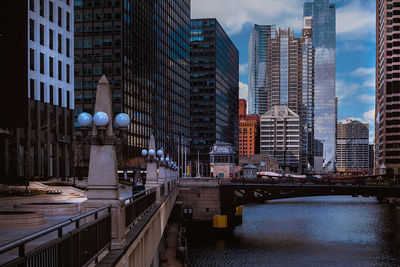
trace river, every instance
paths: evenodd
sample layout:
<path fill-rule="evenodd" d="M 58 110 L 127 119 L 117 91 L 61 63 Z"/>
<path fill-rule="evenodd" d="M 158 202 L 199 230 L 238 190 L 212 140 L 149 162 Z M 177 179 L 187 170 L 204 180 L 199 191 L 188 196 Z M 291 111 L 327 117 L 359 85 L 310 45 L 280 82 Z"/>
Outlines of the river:
<path fill-rule="evenodd" d="M 347 196 L 327 196 L 325 197 L 308 197 L 269 201 L 265 204 L 255 204 L 245 205 L 243 211 L 244 215 L 242 225 L 236 227 L 233 233 L 223 236 L 214 234 L 209 228 L 188 228 L 189 256 L 189 266 L 227 266 L 231 267 L 240 266 L 400 266 L 400 209 L 378 203 L 375 198 L 354 198 Z"/>

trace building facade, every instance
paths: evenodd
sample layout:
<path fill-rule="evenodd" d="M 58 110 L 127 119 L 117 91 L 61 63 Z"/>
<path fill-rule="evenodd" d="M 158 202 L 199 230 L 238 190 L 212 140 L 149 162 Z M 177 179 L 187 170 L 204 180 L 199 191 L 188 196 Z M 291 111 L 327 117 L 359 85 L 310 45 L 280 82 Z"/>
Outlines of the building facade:
<path fill-rule="evenodd" d="M 346 173 L 370 173 L 370 157 L 369 134 L 369 124 L 356 121 L 351 121 L 347 123 L 339 122 L 337 126 L 337 172 Z"/>
<path fill-rule="evenodd" d="M 238 105 L 239 101 L 238 94 L 239 74 L 238 51 L 230 39 L 216 19 L 192 19 L 191 24 L 191 93 L 190 98 L 191 116 L 191 153 L 193 161 L 197 160 L 197 154 L 200 153 L 200 161 L 205 164 L 204 173 L 209 174 L 210 170 L 208 169 L 210 147 L 215 143 L 224 142 L 231 143 L 237 156 L 238 148 Z"/>
<path fill-rule="evenodd" d="M 376 78 L 375 125 L 375 151 L 376 155 L 375 172 L 379 173 L 381 167 L 386 165 L 388 173 L 400 176 L 400 111 L 400 49 L 400 1 L 396 0 L 391 1 L 385 0 L 376 0 Z"/>
<path fill-rule="evenodd" d="M 5 130 L 1 136 L 1 169 L 0 176 L 12 179 L 18 177 L 68 177 L 74 175 L 73 154 L 73 141 L 74 73 L 73 42 L 74 38 L 73 17 L 74 13 L 72 0 L 61 1 L 28 0 L 24 1 L 6 1 L 1 11 L 1 37 L 2 46 L 1 59 L 3 63 L 1 74 L 6 88 L 1 89 L 2 93 L 1 98 L 2 114 L 10 113 L 17 109 L 14 121 L 8 121 L 2 120 L 0 127 Z M 15 90 L 12 94 L 14 98 L 10 98 L 10 89 Z M 18 23 L 12 25 L 8 24 L 19 19 Z M 17 57 L 9 58 L 9 55 L 20 55 Z M 8 62 L 12 64 L 3 64 Z"/>
<path fill-rule="evenodd" d="M 261 115 L 268 111 L 267 102 L 267 90 L 268 86 L 267 69 L 268 56 L 269 56 L 267 47 L 268 45 L 268 40 L 275 37 L 276 32 L 275 25 L 259 25 L 255 24 L 250 37 L 248 51 L 249 52 L 248 59 L 249 60 L 248 67 L 248 78 L 249 86 L 248 90 L 249 114 L 257 114 Z"/>
<path fill-rule="evenodd" d="M 314 85 L 315 89 L 314 98 L 315 105 L 314 110 L 314 116 L 315 120 L 314 125 L 314 132 L 315 144 L 319 147 L 323 146 L 323 165 L 326 170 L 334 170 L 336 157 L 336 128 L 337 114 L 335 90 L 335 69 L 336 47 L 336 31 L 335 4 L 330 4 L 329 0 L 314 0 L 311 2 L 305 2 L 303 12 L 304 18 L 311 18 L 312 24 L 312 41 L 315 51 L 315 76 Z"/>
<path fill-rule="evenodd" d="M 89 0 L 75 0 L 75 116 L 82 112 L 89 112 L 93 115 L 97 82 L 104 73 L 111 84 L 113 104 L 113 111 L 115 115 L 121 112 L 127 113 L 131 119 L 127 134 L 127 144 L 122 148 L 123 162 L 119 164 L 126 164 L 131 167 L 139 166 L 142 161 L 141 150 L 147 148 L 149 138 L 152 133 L 155 137 L 157 149 L 163 148 L 175 162 L 181 162 L 183 147 L 189 148 L 189 144 L 182 141 L 188 139 L 190 134 L 190 0 L 179 1 L 175 0 L 154 0 L 148 1 L 116 0 L 93 1 Z M 75 124 L 76 130 L 79 134 L 79 125 Z"/>
<path fill-rule="evenodd" d="M 260 116 L 256 114 L 251 114 L 253 115 L 246 114 L 247 105 L 246 104 L 246 100 L 242 99 L 239 99 L 239 157 L 248 157 L 259 153 L 259 136 Z"/>
<path fill-rule="evenodd" d="M 285 105 L 278 105 L 273 107 L 260 118 L 261 125 L 260 130 L 260 154 L 266 154 L 277 159 L 280 168 L 288 172 L 297 173 L 301 172 L 301 128 L 300 117 L 295 112 L 291 110 Z"/>

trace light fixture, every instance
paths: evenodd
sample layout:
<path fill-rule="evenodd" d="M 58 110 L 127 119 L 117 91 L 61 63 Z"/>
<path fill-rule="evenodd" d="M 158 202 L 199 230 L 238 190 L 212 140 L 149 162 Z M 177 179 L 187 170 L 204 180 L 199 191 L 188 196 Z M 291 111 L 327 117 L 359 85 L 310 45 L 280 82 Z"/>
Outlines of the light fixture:
<path fill-rule="evenodd" d="M 130 118 L 129 118 L 128 114 L 124 113 L 119 113 L 115 118 L 115 122 L 117 126 L 123 128 L 127 128 L 130 122 Z"/>
<path fill-rule="evenodd" d="M 107 114 L 105 112 L 99 111 L 94 114 L 93 119 L 94 124 L 98 127 L 103 127 L 107 126 L 108 122 L 109 122 L 109 118 Z"/>
<path fill-rule="evenodd" d="M 148 155 L 148 151 L 145 149 L 144 148 L 141 152 L 142 156 L 145 157 Z"/>
<path fill-rule="evenodd" d="M 92 117 L 89 113 L 85 112 L 81 113 L 80 113 L 77 119 L 80 126 L 84 127 L 88 127 L 92 122 Z"/>
<path fill-rule="evenodd" d="M 163 152 L 160 148 L 157 152 L 157 156 L 161 158 L 162 158 L 163 154 Z"/>
<path fill-rule="evenodd" d="M 150 157 L 153 157 L 155 154 L 155 150 L 151 149 L 150 149 L 148 154 L 149 154 Z"/>

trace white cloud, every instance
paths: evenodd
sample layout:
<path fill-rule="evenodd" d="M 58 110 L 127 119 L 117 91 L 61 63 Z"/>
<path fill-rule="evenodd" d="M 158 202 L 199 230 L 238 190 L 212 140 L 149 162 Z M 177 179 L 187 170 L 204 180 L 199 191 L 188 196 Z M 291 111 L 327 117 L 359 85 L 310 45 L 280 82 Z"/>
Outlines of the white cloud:
<path fill-rule="evenodd" d="M 361 38 L 366 36 L 369 39 L 374 39 L 375 29 L 375 22 L 376 18 L 375 13 L 375 1 L 355 0 L 351 0 L 345 5 L 337 9 L 336 16 L 336 31 L 340 40 L 358 40 Z"/>
<path fill-rule="evenodd" d="M 248 68 L 248 64 L 246 63 L 244 64 L 239 64 L 239 73 L 242 74 L 247 74 Z"/>
<path fill-rule="evenodd" d="M 248 98 L 248 85 L 240 81 L 239 82 L 239 98 L 241 99 L 245 99 L 247 102 Z"/>
<path fill-rule="evenodd" d="M 352 100 L 358 92 L 361 87 L 358 83 L 348 82 L 343 80 L 337 79 L 336 80 L 336 96 L 338 97 L 339 105 L 347 105 L 352 103 L 351 99 Z"/>
<path fill-rule="evenodd" d="M 192 18 L 216 17 L 221 24 L 229 34 L 234 34 L 239 32 L 246 23 L 257 24 L 273 24 L 285 28 L 290 27 L 297 30 L 301 29 L 303 22 L 303 8 L 302 10 L 303 0 L 216 0 L 192 0 L 191 5 Z"/>
<path fill-rule="evenodd" d="M 336 52 L 337 50 L 337 54 L 338 53 L 342 51 L 350 52 L 359 51 L 365 51 L 369 49 L 367 46 L 362 43 L 358 42 L 346 41 L 347 42 L 343 42 L 342 46 L 337 47 Z"/>
<path fill-rule="evenodd" d="M 375 116 L 375 109 L 373 108 L 363 113 L 363 117 L 364 121 L 365 122 L 369 123 L 369 142 L 372 143 L 373 143 L 374 136 L 375 134 L 374 130 Z"/>
<path fill-rule="evenodd" d="M 362 102 L 368 104 L 374 104 L 375 100 L 375 95 L 365 94 L 359 94 L 357 98 Z"/>
<path fill-rule="evenodd" d="M 360 77 L 371 76 L 375 76 L 375 68 L 370 68 L 360 67 L 355 70 L 351 72 L 352 77 L 353 76 Z"/>

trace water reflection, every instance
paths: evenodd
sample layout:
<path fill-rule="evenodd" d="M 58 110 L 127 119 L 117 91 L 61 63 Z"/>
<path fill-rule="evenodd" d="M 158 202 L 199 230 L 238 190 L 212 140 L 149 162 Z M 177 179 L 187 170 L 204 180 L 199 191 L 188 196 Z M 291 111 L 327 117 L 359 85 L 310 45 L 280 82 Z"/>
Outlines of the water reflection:
<path fill-rule="evenodd" d="M 395 208 L 379 204 L 374 198 L 353 198 L 345 196 L 330 196 L 328 197 L 312 197 L 270 201 L 266 204 L 260 205 L 249 205 L 244 208 L 243 224 L 235 228 L 234 232 L 230 235 L 219 237 L 206 228 L 200 229 L 189 229 L 189 242 L 190 266 L 268 266 L 273 265 L 296 266 L 400 266 L 400 210 Z"/>

